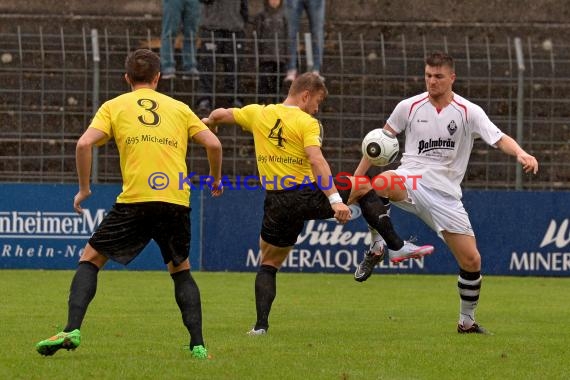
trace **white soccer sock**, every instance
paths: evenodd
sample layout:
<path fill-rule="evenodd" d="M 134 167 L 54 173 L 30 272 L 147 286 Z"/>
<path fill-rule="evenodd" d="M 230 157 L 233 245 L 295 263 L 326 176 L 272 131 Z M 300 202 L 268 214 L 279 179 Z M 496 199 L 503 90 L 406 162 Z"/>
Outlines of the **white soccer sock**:
<path fill-rule="evenodd" d="M 475 322 L 475 311 L 478 304 L 482 279 L 482 277 L 479 272 L 474 273 L 464 272 L 462 272 L 458 277 L 458 287 L 460 298 L 460 303 L 459 324 L 465 328 L 471 327 Z M 463 277 L 462 274 L 472 275 L 476 275 L 478 277 L 474 280 L 469 280 Z"/>
<path fill-rule="evenodd" d="M 385 242 L 381 235 L 373 228 L 372 229 L 369 225 L 368 227 L 371 234 L 371 241 L 370 245 L 369 250 L 375 254 L 378 255 L 382 254 L 383 250 L 384 250 Z"/>

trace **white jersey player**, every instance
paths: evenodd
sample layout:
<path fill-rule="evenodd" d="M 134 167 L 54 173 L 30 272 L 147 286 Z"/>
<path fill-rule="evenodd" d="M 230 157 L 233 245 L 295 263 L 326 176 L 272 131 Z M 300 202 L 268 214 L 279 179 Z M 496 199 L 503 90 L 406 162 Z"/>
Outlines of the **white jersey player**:
<path fill-rule="evenodd" d="M 427 92 L 420 95 L 404 100 L 397 105 L 387 122 L 389 128 L 397 134 L 405 132 L 405 148 L 399 169 L 403 169 L 422 174 L 420 181 L 427 187 L 450 195 L 457 199 L 461 198 L 460 184 L 465 174 L 473 143 L 476 138 L 481 138 L 487 143 L 494 146 L 504 135 L 497 126 L 493 124 L 481 108 L 456 94 L 452 94 L 452 99 L 448 106 L 439 108 L 432 104 L 429 97 Z"/>
<path fill-rule="evenodd" d="M 455 257 L 459 267 L 458 285 L 460 300 L 460 310 L 457 331 L 461 333 L 489 333 L 475 321 L 475 310 L 478 303 L 481 285 L 481 260 L 470 221 L 461 201 L 461 183 L 466 171 L 474 140 L 479 138 L 509 155 L 515 156 L 525 172 L 536 174 L 538 170 L 538 161 L 522 149 L 519 144 L 493 124 L 481 108 L 453 92 L 452 87 L 455 77 L 453 57 L 441 52 L 434 52 L 427 57 L 425 63 L 425 79 L 427 92 L 404 100 L 398 104 L 383 127 L 394 134 L 405 133 L 405 148 L 401 164 L 397 169 L 384 172 L 381 181 L 386 181 L 386 177 L 391 177 L 388 183 L 398 183 L 396 176 L 405 180 L 405 188 L 398 186 L 386 187 L 379 183 L 376 187 L 377 194 L 387 203 L 391 201 L 397 206 L 418 216 L 444 240 Z M 365 273 L 369 276 L 382 252 L 369 252 L 358 266 L 355 276 Z M 363 156 L 354 176 L 365 175 L 371 165 Z"/>

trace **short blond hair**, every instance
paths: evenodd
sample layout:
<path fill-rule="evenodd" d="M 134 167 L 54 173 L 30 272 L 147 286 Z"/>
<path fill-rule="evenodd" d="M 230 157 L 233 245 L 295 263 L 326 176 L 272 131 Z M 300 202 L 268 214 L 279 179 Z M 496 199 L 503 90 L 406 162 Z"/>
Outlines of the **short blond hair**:
<path fill-rule="evenodd" d="M 294 96 L 304 91 L 308 90 L 311 94 L 319 92 L 323 92 L 325 98 L 328 94 L 328 90 L 325 84 L 323 79 L 317 73 L 307 72 L 297 77 L 292 83 L 289 90 L 289 95 Z"/>

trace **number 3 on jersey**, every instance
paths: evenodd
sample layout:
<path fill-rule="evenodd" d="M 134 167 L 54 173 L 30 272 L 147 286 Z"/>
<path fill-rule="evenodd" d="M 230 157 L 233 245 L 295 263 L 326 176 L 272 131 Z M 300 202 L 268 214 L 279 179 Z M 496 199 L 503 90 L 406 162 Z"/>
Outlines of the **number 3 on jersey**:
<path fill-rule="evenodd" d="M 277 119 L 275 124 L 270 131 L 268 138 L 271 139 L 276 140 L 276 145 L 279 147 L 284 148 L 283 144 L 286 140 L 282 137 L 283 127 L 282 129 L 281 119 Z"/>
<path fill-rule="evenodd" d="M 142 98 L 137 101 L 138 106 L 142 108 L 146 112 L 142 115 L 138 116 L 138 120 L 144 125 L 150 127 L 157 127 L 160 123 L 160 115 L 156 111 L 158 108 L 158 104 L 154 100 Z"/>

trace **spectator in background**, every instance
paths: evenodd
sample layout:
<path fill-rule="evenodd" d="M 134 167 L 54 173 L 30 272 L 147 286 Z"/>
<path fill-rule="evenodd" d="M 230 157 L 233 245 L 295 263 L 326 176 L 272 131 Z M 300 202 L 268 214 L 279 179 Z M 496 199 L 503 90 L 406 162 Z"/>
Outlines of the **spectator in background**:
<path fill-rule="evenodd" d="M 313 61 L 312 67 L 307 67 L 308 71 L 312 71 L 320 76 L 324 45 L 325 0 L 286 0 L 288 25 L 289 47 L 289 57 L 288 70 L 285 80 L 286 84 L 291 82 L 297 77 L 297 47 L 298 43 L 297 39 L 303 10 L 306 11 L 309 22 L 309 26 L 312 37 Z"/>
<path fill-rule="evenodd" d="M 195 80 L 199 79 L 199 72 L 197 68 L 195 42 L 199 25 L 202 7 L 199 0 L 163 0 L 163 7 L 160 56 L 161 66 L 161 79 L 171 79 L 176 77 L 176 63 L 174 57 L 174 42 L 180 29 L 180 25 L 182 22 L 183 36 L 182 51 L 183 79 L 191 79 Z"/>
<path fill-rule="evenodd" d="M 284 9 L 281 0 L 264 0 L 264 10 L 256 15 L 254 20 L 255 28 L 259 42 L 259 52 L 260 58 L 259 62 L 260 82 L 259 90 L 260 94 L 265 95 L 265 103 L 274 103 L 279 101 L 279 90 L 280 76 L 282 69 L 285 65 L 283 58 L 285 57 L 286 47 L 282 49 L 281 42 L 287 38 L 287 21 Z"/>
<path fill-rule="evenodd" d="M 223 91 L 226 95 L 232 94 L 229 104 L 239 107 L 243 105 L 238 96 L 240 92 L 239 79 L 239 60 L 236 56 L 241 54 L 243 47 L 241 40 L 245 37 L 245 25 L 248 19 L 248 0 L 203 0 L 202 21 L 199 34 L 201 42 L 198 50 L 200 58 L 198 62 L 199 71 L 201 71 L 197 112 L 200 117 L 208 116 L 215 102 L 211 95 L 216 91 L 215 80 L 219 75 L 224 82 Z M 222 70 L 216 70 L 216 63 L 221 63 Z M 236 42 L 234 47 L 234 35 Z"/>

